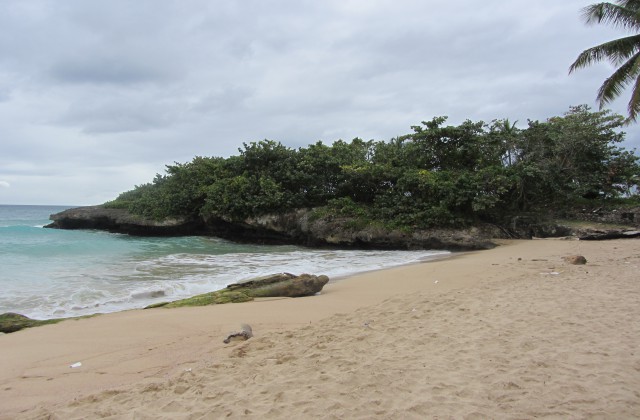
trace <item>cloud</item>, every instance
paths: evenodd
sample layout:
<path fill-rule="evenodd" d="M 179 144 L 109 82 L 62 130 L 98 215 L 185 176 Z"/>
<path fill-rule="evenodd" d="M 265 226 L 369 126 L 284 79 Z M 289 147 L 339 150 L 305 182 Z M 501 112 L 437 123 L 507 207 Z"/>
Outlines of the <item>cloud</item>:
<path fill-rule="evenodd" d="M 67 83 L 76 83 L 124 85 L 129 85 L 150 82 L 160 82 L 167 78 L 171 73 L 150 63 L 139 60 L 124 59 L 120 57 L 92 57 L 88 56 L 81 59 L 68 59 L 54 64 L 50 71 L 51 76 L 56 80 Z"/>
<path fill-rule="evenodd" d="M 169 126 L 180 119 L 180 100 L 175 98 L 166 98 L 160 89 L 156 91 L 147 91 L 143 94 L 135 90 L 123 90 L 114 92 L 112 88 L 105 88 L 87 89 L 73 96 L 77 99 L 71 101 L 68 106 L 52 123 L 79 128 L 83 133 L 92 134 L 102 134 L 144 131 L 158 129 Z"/>
<path fill-rule="evenodd" d="M 169 163 L 189 161 L 194 155 L 225 156 L 236 153 L 242 143 L 269 138 L 293 147 L 356 137 L 383 140 L 409 132 L 411 126 L 434 116 L 447 115 L 450 123 L 508 117 L 524 126 L 528 118 L 542 120 L 567 111 L 570 105 L 595 104 L 596 90 L 612 70 L 604 64 L 567 76 L 568 65 L 584 49 L 623 34 L 603 26 L 586 27 L 580 20 L 580 11 L 590 0 L 541 0 L 536 2 L 487 0 L 480 9 L 472 0 L 441 2 L 379 0 L 276 1 L 152 0 L 95 2 L 68 0 L 64 2 L 7 0 L 0 3 L 0 126 L 2 130 L 0 176 L 13 182 L 12 203 L 50 202 L 88 204 L 107 200 L 137 184 L 148 182 Z M 628 127 L 627 146 L 640 146 L 638 127 Z M 611 106 L 624 114 L 627 97 Z"/>
<path fill-rule="evenodd" d="M 10 188 L 10 183 L 6 181 L 0 180 L 0 188 Z"/>

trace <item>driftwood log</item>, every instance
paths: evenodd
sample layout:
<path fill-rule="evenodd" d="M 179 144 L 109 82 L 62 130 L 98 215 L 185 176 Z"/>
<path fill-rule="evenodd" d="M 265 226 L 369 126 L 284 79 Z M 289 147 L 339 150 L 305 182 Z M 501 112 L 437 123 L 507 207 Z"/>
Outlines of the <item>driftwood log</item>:
<path fill-rule="evenodd" d="M 289 273 L 281 273 L 232 284 L 221 290 L 203 294 L 184 299 L 171 302 L 164 302 L 150 305 L 145 308 L 167 307 L 202 306 L 215 304 L 234 303 L 244 302 L 263 297 L 295 297 L 310 296 L 320 292 L 329 280 L 328 276 L 322 275 L 318 276 L 307 274 L 297 276 Z"/>

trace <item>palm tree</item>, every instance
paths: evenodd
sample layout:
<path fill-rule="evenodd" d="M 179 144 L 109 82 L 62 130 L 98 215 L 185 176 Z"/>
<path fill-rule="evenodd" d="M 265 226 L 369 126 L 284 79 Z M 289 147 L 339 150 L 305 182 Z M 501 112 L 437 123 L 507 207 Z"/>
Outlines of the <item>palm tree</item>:
<path fill-rule="evenodd" d="M 628 104 L 628 115 L 627 123 L 635 122 L 640 112 L 640 32 L 640 0 L 618 0 L 614 2 L 604 2 L 591 5 L 586 7 L 582 10 L 584 19 L 587 24 L 603 23 L 635 32 L 636 34 L 610 41 L 583 51 L 569 68 L 569 74 L 578 69 L 586 67 L 594 63 L 607 60 L 617 67 L 613 74 L 606 79 L 598 91 L 597 99 L 601 108 L 618 97 L 629 84 L 634 84 L 631 99 Z"/>
<path fill-rule="evenodd" d="M 516 148 L 517 138 L 520 131 L 516 126 L 518 121 L 511 123 L 508 118 L 498 122 L 498 129 L 504 137 L 503 144 L 506 151 L 506 155 L 508 166 L 512 166 L 513 163 L 515 163 L 516 155 Z"/>

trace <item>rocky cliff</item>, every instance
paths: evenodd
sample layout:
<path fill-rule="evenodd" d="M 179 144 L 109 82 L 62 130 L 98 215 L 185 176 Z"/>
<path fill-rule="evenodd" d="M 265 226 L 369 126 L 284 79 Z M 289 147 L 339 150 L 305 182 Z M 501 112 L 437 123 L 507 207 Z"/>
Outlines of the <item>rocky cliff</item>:
<path fill-rule="evenodd" d="M 309 246 L 323 247 L 393 249 L 437 249 L 460 250 L 483 249 L 494 247 L 492 238 L 507 237 L 504 231 L 497 227 L 488 225 L 459 229 L 451 229 L 439 228 L 409 232 L 386 229 L 380 226 L 371 225 L 354 227 L 353 220 L 346 218 L 315 218 L 312 210 L 300 210 L 288 213 L 251 218 L 237 223 L 233 223 L 218 219 L 199 219 L 175 218 L 158 221 L 131 214 L 125 210 L 105 208 L 101 206 L 93 206 L 70 209 L 50 216 L 52 222 L 47 228 L 72 229 L 94 229 L 134 235 L 165 236 L 180 235 L 210 235 L 241 242 L 266 243 L 288 243 Z"/>
<path fill-rule="evenodd" d="M 350 248 L 401 249 L 438 249 L 457 250 L 486 249 L 494 247 L 493 238 L 504 237 L 504 232 L 495 226 L 483 225 L 460 229 L 436 228 L 425 230 L 415 230 L 411 232 L 398 229 L 389 229 L 377 224 L 369 224 L 362 226 L 355 223 L 353 219 L 341 217 L 316 217 L 312 210 L 299 210 L 294 212 L 275 215 L 267 215 L 245 220 L 242 224 L 244 229 L 278 234 L 291 239 L 295 243 L 310 246 L 330 246 Z"/>
<path fill-rule="evenodd" d="M 573 235 L 585 235 L 594 229 L 579 229 L 553 223 L 541 223 L 533 216 L 517 216 L 502 224 L 480 224 L 471 227 L 457 228 L 437 228 L 410 231 L 386 228 L 379 224 L 363 224 L 349 218 L 330 216 L 322 216 L 310 209 L 301 209 L 296 211 L 252 218 L 239 222 L 231 222 L 219 219 L 204 219 L 174 218 L 158 221 L 131 214 L 124 209 L 112 209 L 99 206 L 90 206 L 71 209 L 52 215 L 49 228 L 72 229 L 95 229 L 134 235 L 159 236 L 192 235 L 206 235 L 215 236 L 239 242 L 264 243 L 286 243 L 317 247 L 392 249 L 435 249 L 458 250 L 489 249 L 495 246 L 493 239 L 508 238 L 554 237 Z"/>
<path fill-rule="evenodd" d="M 134 215 L 123 209 L 106 208 L 102 206 L 88 206 L 69 209 L 49 216 L 52 223 L 46 226 L 47 228 L 70 229 L 91 229 L 145 236 L 164 236 L 197 234 L 203 227 L 203 221 L 184 218 L 173 218 L 160 221 L 145 218 L 141 216 Z"/>

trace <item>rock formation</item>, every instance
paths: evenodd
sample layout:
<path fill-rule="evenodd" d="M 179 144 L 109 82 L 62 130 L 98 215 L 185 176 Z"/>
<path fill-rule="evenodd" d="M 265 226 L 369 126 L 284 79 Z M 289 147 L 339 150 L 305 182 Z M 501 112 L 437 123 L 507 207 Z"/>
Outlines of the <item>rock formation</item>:
<path fill-rule="evenodd" d="M 175 218 L 158 221 L 131 214 L 127 210 L 107 208 L 100 205 L 70 209 L 50 216 L 52 223 L 45 227 L 64 229 L 94 229 L 127 234 L 149 236 L 202 235 L 214 236 L 239 242 L 262 243 L 283 243 L 319 247 L 374 249 L 436 249 L 459 250 L 490 249 L 495 246 L 491 238 L 509 237 L 503 230 L 496 226 L 487 224 L 464 228 L 436 228 L 409 232 L 370 225 L 354 228 L 352 218 L 315 217 L 313 209 L 303 209 L 280 214 L 266 215 L 232 223 L 221 219 L 199 219 Z"/>
<path fill-rule="evenodd" d="M 609 229 L 607 230 L 594 230 L 583 234 L 579 236 L 579 240 L 600 240 L 621 239 L 640 238 L 640 231 L 636 230 L 614 229 Z"/>
<path fill-rule="evenodd" d="M 101 206 L 89 206 L 69 209 L 49 216 L 52 223 L 45 227 L 49 228 L 70 229 L 93 229 L 134 235 L 155 236 L 161 236 L 195 234 L 202 228 L 202 221 L 185 218 L 171 218 L 159 221 L 132 214 L 125 209 L 108 208 Z"/>
<path fill-rule="evenodd" d="M 587 261 L 585 257 L 580 255 L 575 255 L 571 256 L 567 256 L 563 258 L 567 263 L 574 265 L 583 265 L 587 263 Z"/>
<path fill-rule="evenodd" d="M 353 218 L 332 216 L 324 217 L 316 217 L 313 210 L 302 209 L 288 213 L 267 215 L 244 220 L 241 225 L 248 231 L 265 232 L 271 232 L 289 238 L 292 242 L 307 246 L 331 246 L 343 248 L 378 249 L 437 249 L 458 250 L 489 249 L 496 246 L 491 239 L 504 236 L 504 232 L 498 227 L 486 224 L 462 228 L 434 228 L 414 231 L 410 232 L 399 229 L 390 229 L 376 224 L 354 227 Z"/>
<path fill-rule="evenodd" d="M 133 235 L 154 236 L 199 235 L 214 236 L 239 242 L 281 244 L 293 244 L 316 247 L 372 249 L 444 249 L 453 251 L 487 249 L 495 247 L 494 239 L 576 236 L 584 240 L 592 240 L 640 237 L 640 231 L 623 226 L 619 228 L 603 230 L 597 224 L 586 227 L 566 226 L 562 224 L 542 221 L 536 215 L 526 214 L 514 217 L 497 224 L 479 223 L 473 226 L 456 228 L 446 227 L 407 230 L 390 228 L 374 223 L 360 223 L 352 218 L 332 215 L 319 216 L 313 209 L 301 209 L 284 213 L 264 215 L 234 222 L 217 218 L 193 218 L 179 217 L 155 220 L 132 214 L 123 209 L 108 208 L 103 206 L 91 206 L 66 210 L 50 216 L 52 223 L 46 227 L 65 229 L 96 229 Z"/>
<path fill-rule="evenodd" d="M 232 284 L 221 290 L 203 294 L 184 299 L 171 302 L 165 302 L 149 305 L 144 309 L 163 307 L 203 306 L 217 304 L 244 302 L 263 297 L 295 297 L 310 296 L 320 292 L 329 280 L 327 276 L 322 275 L 318 276 L 306 274 L 298 276 L 287 273 L 281 273 Z"/>
<path fill-rule="evenodd" d="M 12 333 L 27 328 L 43 325 L 56 323 L 61 321 L 64 319 L 36 320 L 20 314 L 8 312 L 10 313 L 6 313 L 0 314 L 0 332 L 5 333 Z"/>

